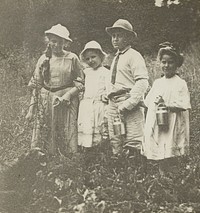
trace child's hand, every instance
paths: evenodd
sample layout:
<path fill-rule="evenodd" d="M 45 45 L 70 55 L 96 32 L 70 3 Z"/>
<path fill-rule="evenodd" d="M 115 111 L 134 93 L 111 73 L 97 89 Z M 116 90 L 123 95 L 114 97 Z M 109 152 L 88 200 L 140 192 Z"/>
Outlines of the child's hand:
<path fill-rule="evenodd" d="M 83 91 L 82 93 L 81 91 L 78 95 L 80 101 L 83 99 L 84 95 Z"/>
<path fill-rule="evenodd" d="M 60 96 L 60 100 L 63 104 L 64 103 L 68 105 L 70 105 L 71 94 L 68 92 L 66 93 L 61 97 Z"/>
<path fill-rule="evenodd" d="M 102 102 L 107 104 L 109 99 L 108 99 L 107 95 L 102 95 L 101 98 Z"/>
<path fill-rule="evenodd" d="M 61 102 L 61 98 L 57 96 L 54 96 L 53 101 L 52 103 L 54 107 L 58 106 Z"/>
<path fill-rule="evenodd" d="M 118 110 L 120 114 L 122 114 L 126 111 L 128 110 L 122 105 L 124 104 L 119 104 L 118 106 Z"/>
<path fill-rule="evenodd" d="M 154 103 L 157 104 L 164 103 L 164 101 L 162 97 L 162 95 L 161 97 L 160 95 L 156 97 Z"/>
<path fill-rule="evenodd" d="M 74 81 L 74 84 L 76 88 L 80 91 L 82 91 L 84 89 L 84 85 L 81 83 L 77 81 Z"/>
<path fill-rule="evenodd" d="M 61 104 L 62 103 L 69 105 L 70 104 L 70 100 L 71 96 L 69 93 L 67 93 L 61 97 L 55 96 L 54 95 L 53 106 L 55 107 Z"/>

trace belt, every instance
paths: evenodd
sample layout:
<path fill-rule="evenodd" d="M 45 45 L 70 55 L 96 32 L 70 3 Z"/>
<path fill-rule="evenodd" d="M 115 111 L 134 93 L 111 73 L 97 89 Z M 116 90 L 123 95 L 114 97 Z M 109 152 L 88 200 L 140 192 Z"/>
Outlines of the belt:
<path fill-rule="evenodd" d="M 73 84 L 72 83 L 68 85 L 64 85 L 59 87 L 50 87 L 46 85 L 43 85 L 43 89 L 44 88 L 49 91 L 51 92 L 55 92 L 65 89 L 69 87 L 73 87 Z"/>
<path fill-rule="evenodd" d="M 129 98 L 130 98 L 130 94 L 128 93 L 126 94 L 118 95 L 111 98 L 109 99 L 115 103 L 119 102 L 124 101 Z"/>
<path fill-rule="evenodd" d="M 129 94 L 129 93 L 131 89 L 127 89 L 129 88 L 125 89 L 121 89 L 117 91 L 111 92 L 108 96 L 109 99 L 112 99 L 114 97 L 123 96 L 127 94 Z"/>

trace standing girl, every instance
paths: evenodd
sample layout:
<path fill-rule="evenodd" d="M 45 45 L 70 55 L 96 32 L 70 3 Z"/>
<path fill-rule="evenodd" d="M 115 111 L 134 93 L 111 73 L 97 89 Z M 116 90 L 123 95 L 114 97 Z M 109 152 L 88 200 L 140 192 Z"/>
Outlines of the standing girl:
<path fill-rule="evenodd" d="M 158 56 L 163 73 L 164 71 L 164 75 L 162 78 L 155 80 L 155 81 L 150 91 L 145 100 L 145 103 L 148 108 L 146 120 L 145 131 L 145 140 L 143 146 L 144 150 L 144 154 L 148 159 L 157 160 L 159 161 L 160 169 L 162 173 L 166 171 L 171 162 L 174 163 L 175 157 L 187 154 L 189 147 L 189 114 L 188 109 L 191 109 L 190 103 L 190 99 L 188 90 L 186 82 L 177 75 L 177 69 L 182 65 L 183 61 L 183 56 L 180 54 L 178 49 L 174 47 L 171 43 L 167 42 L 162 44 L 158 54 Z M 159 115 L 161 112 L 165 113 L 165 123 L 160 124 Z"/>
<path fill-rule="evenodd" d="M 106 132 L 103 132 L 102 127 L 106 120 L 105 115 L 106 107 L 107 103 L 106 88 L 109 72 L 106 68 L 101 65 L 106 55 L 103 51 L 100 45 L 95 41 L 89 41 L 85 46 L 85 47 L 81 53 L 80 57 L 84 63 L 86 63 L 88 67 L 84 69 L 85 79 L 85 90 L 83 96 L 83 98 L 80 103 L 78 123 L 79 125 L 79 145 L 85 147 L 91 147 L 99 144 L 102 140 L 102 136 L 106 136 Z"/>
<path fill-rule="evenodd" d="M 32 148 L 38 147 L 42 149 L 46 149 L 49 153 L 54 155 L 59 150 L 64 154 L 77 152 L 78 135 L 77 128 L 78 102 L 78 93 L 83 87 L 82 81 L 83 77 L 79 60 L 75 54 L 64 50 L 64 47 L 68 46 L 72 41 L 69 37 L 69 32 L 66 27 L 59 24 L 44 32 L 48 40 L 48 48 L 45 55 L 44 53 L 38 60 L 34 74 L 29 84 L 30 87 L 33 88 L 33 94 L 29 111 L 26 117 L 29 121 L 35 116 L 33 133 L 31 147 Z"/>

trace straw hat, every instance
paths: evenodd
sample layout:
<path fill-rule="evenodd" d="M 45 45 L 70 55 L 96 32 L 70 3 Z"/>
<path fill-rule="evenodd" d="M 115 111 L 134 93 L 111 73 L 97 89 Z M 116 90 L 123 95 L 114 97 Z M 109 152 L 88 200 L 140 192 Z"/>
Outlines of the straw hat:
<path fill-rule="evenodd" d="M 59 24 L 52 26 L 49 30 L 45 31 L 45 33 L 46 35 L 51 34 L 53 34 L 65 39 L 71 42 L 73 41 L 71 40 L 73 39 L 69 38 L 70 33 L 69 33 L 68 29 L 60 24 Z"/>
<path fill-rule="evenodd" d="M 80 56 L 81 60 L 85 61 L 84 60 L 84 56 L 83 56 L 86 50 L 99 50 L 100 52 L 103 56 L 104 59 L 106 57 L 106 53 L 103 51 L 101 46 L 98 42 L 94 41 L 91 41 L 87 43 L 86 44 L 83 50 L 81 51 Z"/>
<path fill-rule="evenodd" d="M 133 27 L 130 22 L 124 19 L 118 19 L 113 25 L 112 27 L 106 27 L 106 29 L 105 29 L 108 34 L 111 35 L 112 35 L 113 32 L 117 29 L 122 29 L 130 33 L 135 37 L 137 37 L 137 33 L 133 30 Z"/>

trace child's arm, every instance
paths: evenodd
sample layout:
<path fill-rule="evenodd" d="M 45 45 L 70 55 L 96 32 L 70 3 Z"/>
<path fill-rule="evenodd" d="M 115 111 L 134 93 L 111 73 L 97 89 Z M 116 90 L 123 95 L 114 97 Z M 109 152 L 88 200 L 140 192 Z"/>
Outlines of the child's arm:
<path fill-rule="evenodd" d="M 191 108 L 190 99 L 190 97 L 187 85 L 185 81 L 182 81 L 182 86 L 181 86 L 176 90 L 178 91 L 174 91 L 173 95 L 173 99 L 167 104 L 166 104 L 169 110 L 169 111 L 174 112 L 186 111 L 187 110 Z"/>
<path fill-rule="evenodd" d="M 74 56 L 73 60 L 73 64 L 72 68 L 73 66 L 72 74 L 74 87 L 69 91 L 64 94 L 61 99 L 70 103 L 70 98 L 75 96 L 79 94 L 78 93 L 84 90 L 84 74 L 82 65 L 81 65 L 79 60 L 77 56 Z"/>
<path fill-rule="evenodd" d="M 167 107 L 169 111 L 169 112 L 173 112 L 177 113 L 180 112 L 185 111 L 187 110 L 182 108 L 176 107 Z"/>
<path fill-rule="evenodd" d="M 78 93 L 84 90 L 84 77 L 83 68 L 77 56 L 75 55 L 73 59 L 72 68 L 72 77 L 74 86 L 70 91 L 66 92 L 63 96 L 59 98 L 59 101 L 63 102 L 61 101 L 67 102 L 68 106 L 70 103 L 70 99 L 73 97 L 78 95 Z"/>
<path fill-rule="evenodd" d="M 70 90 L 68 91 L 61 97 L 59 99 L 60 102 L 66 102 L 68 106 L 70 103 L 70 101 L 72 97 L 77 96 L 79 92 L 83 91 L 84 87 L 83 83 L 78 81 L 80 80 L 78 78 L 77 81 L 75 79 L 74 84 L 75 86 Z"/>
<path fill-rule="evenodd" d="M 66 102 L 68 106 L 70 103 L 71 98 L 77 95 L 78 95 L 79 91 L 78 88 L 74 87 L 69 91 L 67 92 L 60 98 L 58 99 L 62 102 Z"/>
<path fill-rule="evenodd" d="M 124 103 L 119 106 L 119 110 L 122 111 L 127 109 L 130 110 L 134 108 L 135 106 L 136 108 L 142 99 L 143 101 L 143 98 L 147 90 L 149 85 L 148 80 L 148 74 L 144 59 L 143 58 L 140 54 L 136 54 L 134 59 L 133 60 L 133 56 L 131 60 L 130 59 L 130 64 L 132 75 L 135 81 L 135 83 L 130 92 L 130 98 L 129 98 L 123 102 Z"/>

